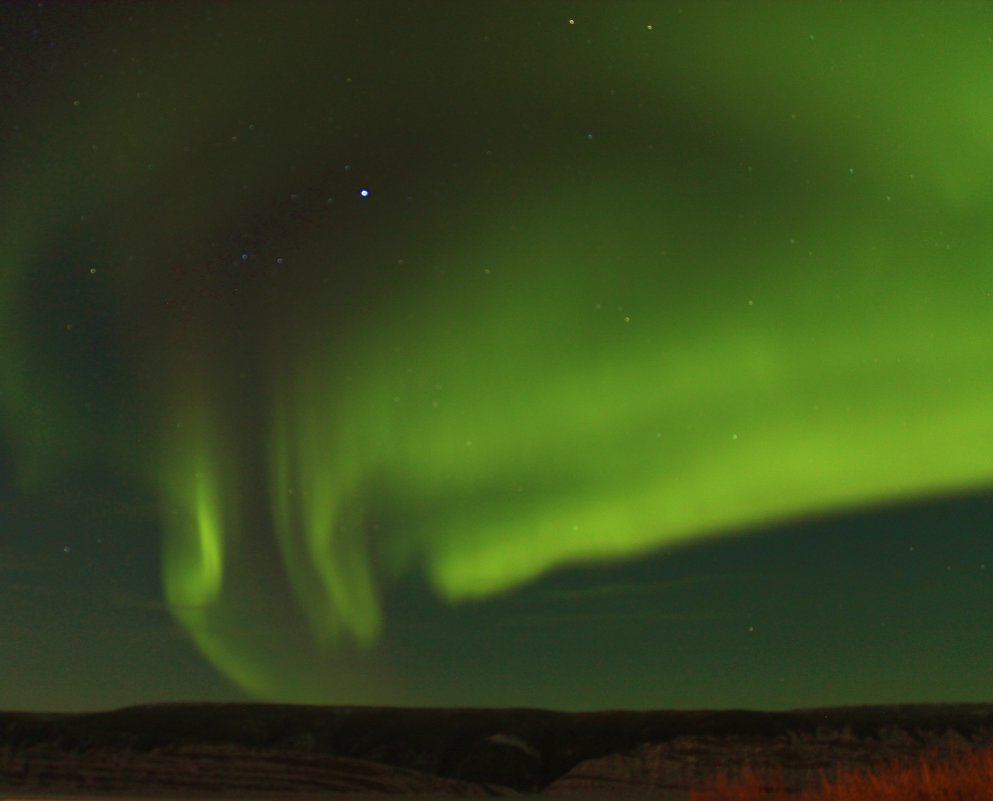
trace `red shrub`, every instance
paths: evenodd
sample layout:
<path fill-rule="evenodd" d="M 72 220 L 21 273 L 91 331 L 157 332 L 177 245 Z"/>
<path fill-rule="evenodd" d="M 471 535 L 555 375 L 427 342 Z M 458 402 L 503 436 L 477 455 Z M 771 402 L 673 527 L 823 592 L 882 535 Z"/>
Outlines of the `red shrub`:
<path fill-rule="evenodd" d="M 723 772 L 701 789 L 690 789 L 690 801 L 993 801 L 993 750 L 965 750 L 942 756 L 933 751 L 915 760 L 893 760 L 879 764 L 869 771 L 839 767 L 833 780 L 822 775 L 820 787 L 805 787 L 799 794 L 785 790 L 781 771 L 764 780 L 747 766 L 735 780 L 729 780 Z"/>

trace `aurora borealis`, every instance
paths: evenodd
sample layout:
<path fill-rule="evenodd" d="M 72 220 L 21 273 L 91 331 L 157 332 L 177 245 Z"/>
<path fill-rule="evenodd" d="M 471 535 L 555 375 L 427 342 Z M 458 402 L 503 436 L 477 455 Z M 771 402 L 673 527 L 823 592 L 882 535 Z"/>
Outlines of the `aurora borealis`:
<path fill-rule="evenodd" d="M 256 698 L 307 702 L 602 707 L 765 707 L 989 698 L 993 449 L 993 182 L 993 9 L 982 3 L 426 3 L 207 3 L 9 4 L 1 13 L 3 89 L 0 174 L 0 658 L 16 678 L 0 682 L 0 708 L 87 708 L 170 698 Z"/>

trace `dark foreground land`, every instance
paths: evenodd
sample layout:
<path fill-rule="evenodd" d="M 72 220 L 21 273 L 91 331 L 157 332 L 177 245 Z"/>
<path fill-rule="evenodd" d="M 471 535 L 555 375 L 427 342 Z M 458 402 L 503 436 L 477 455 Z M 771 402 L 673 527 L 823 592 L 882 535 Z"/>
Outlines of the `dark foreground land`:
<path fill-rule="evenodd" d="M 759 771 L 781 765 L 789 787 L 817 781 L 821 770 L 831 773 L 837 766 L 866 767 L 893 757 L 916 758 L 932 749 L 993 748 L 993 704 L 912 705 L 815 709 L 784 712 L 726 711 L 681 711 L 566 713 L 532 709 L 429 709 L 238 704 L 171 704 L 134 707 L 102 713 L 50 714 L 0 712 L 0 798 L 135 796 L 182 798 L 319 797 L 388 793 L 422 796 L 509 796 L 539 792 L 549 797 L 594 795 L 627 798 L 679 799 L 721 770 L 748 764 Z"/>

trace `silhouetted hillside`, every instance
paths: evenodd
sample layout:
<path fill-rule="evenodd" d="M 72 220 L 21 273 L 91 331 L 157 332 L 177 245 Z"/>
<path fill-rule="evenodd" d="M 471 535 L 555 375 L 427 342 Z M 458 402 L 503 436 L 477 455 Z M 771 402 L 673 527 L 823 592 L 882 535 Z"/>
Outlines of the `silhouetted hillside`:
<path fill-rule="evenodd" d="M 949 740 L 978 745 L 993 745 L 993 704 L 954 704 L 854 707 L 772 712 L 735 710 L 566 713 L 534 709 L 432 709 L 234 704 L 168 704 L 133 707 L 107 712 L 71 714 L 0 713 L 0 788 L 57 788 L 109 793 L 144 787 L 207 789 L 219 792 L 354 792 L 358 788 L 380 792 L 424 791 L 461 795 L 550 790 L 556 793 L 628 783 L 677 790 L 743 757 L 795 764 L 801 777 L 809 767 L 915 753 Z"/>

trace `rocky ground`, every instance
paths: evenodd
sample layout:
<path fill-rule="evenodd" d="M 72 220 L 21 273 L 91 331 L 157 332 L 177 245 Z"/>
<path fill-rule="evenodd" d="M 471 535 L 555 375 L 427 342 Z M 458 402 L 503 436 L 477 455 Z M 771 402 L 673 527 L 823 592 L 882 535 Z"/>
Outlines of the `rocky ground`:
<path fill-rule="evenodd" d="M 57 795 L 93 798 L 126 794 L 166 797 L 274 796 L 325 797 L 330 795 L 501 796 L 536 793 L 552 798 L 592 796 L 677 800 L 721 770 L 737 771 L 745 763 L 762 773 L 782 770 L 787 786 L 797 789 L 839 766 L 869 766 L 882 760 L 965 746 L 993 748 L 993 705 L 939 705 L 842 708 L 773 713 L 740 711 L 563 713 L 540 710 L 445 710 L 233 704 L 170 704 L 87 714 L 0 713 L 0 797 Z"/>

